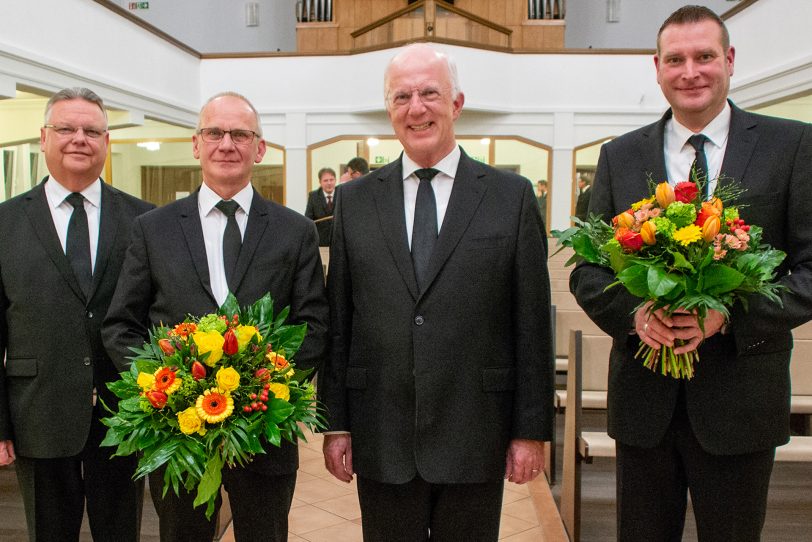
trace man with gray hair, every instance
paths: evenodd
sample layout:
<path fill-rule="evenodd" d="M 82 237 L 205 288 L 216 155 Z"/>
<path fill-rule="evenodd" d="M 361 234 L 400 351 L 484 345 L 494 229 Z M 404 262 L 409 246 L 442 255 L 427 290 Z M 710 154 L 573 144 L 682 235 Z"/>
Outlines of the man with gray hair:
<path fill-rule="evenodd" d="M 107 429 L 99 421 L 107 415 L 101 401 L 114 409 L 118 401 L 105 385 L 118 375 L 102 344 L 101 326 L 116 286 L 134 218 L 154 207 L 105 184 L 100 178 L 109 142 L 107 118 L 102 99 L 87 88 L 71 88 L 58 91 L 47 103 L 41 142 L 49 175 L 35 188 L 0 205 L 0 316 L 0 353 L 7 361 L 0 364 L 0 466 L 15 463 L 31 541 L 78 541 L 85 503 L 94 541 L 138 541 L 144 484 L 131 481 L 138 461 L 135 457 L 110 459 L 110 449 L 99 447 Z"/>
<path fill-rule="evenodd" d="M 276 313 L 289 306 L 289 323 L 307 323 L 307 333 L 295 359 L 300 369 L 317 368 L 325 352 L 328 311 L 316 229 L 312 221 L 295 212 L 261 197 L 251 185 L 252 165 L 261 161 L 266 149 L 257 111 L 245 97 L 229 91 L 210 98 L 201 110 L 197 131 L 193 137 L 193 154 L 201 162 L 203 183 L 198 191 L 136 220 L 133 238 L 103 331 L 105 344 L 115 363 L 123 370 L 129 363 L 129 346 L 139 346 L 147 339 L 150 326 L 181 322 L 187 314 L 199 315 L 214 312 L 232 292 L 242 307 L 253 303 L 270 291 Z M 283 441 L 281 448 L 265 443 L 265 454 L 259 455 L 247 466 L 223 469 L 222 480 L 230 498 L 236 541 L 287 541 L 288 524 L 287 519 L 295 486 L 298 452 L 296 445 Z M 181 489 L 178 496 L 171 489 L 162 497 L 163 473 L 159 470 L 150 476 L 150 491 L 160 519 L 161 541 L 202 542 L 213 539 L 216 513 L 207 521 L 204 506 L 193 508 L 194 494 Z"/>
<path fill-rule="evenodd" d="M 465 103 L 453 61 L 430 46 L 421 43 L 407 47 L 391 60 L 385 75 L 386 109 L 404 152 L 398 160 L 342 187 L 335 213 L 328 285 L 331 313 L 331 356 L 319 380 L 321 396 L 329 411 L 329 431 L 323 443 L 327 470 L 348 484 L 356 473 L 365 542 L 432 540 L 498 540 L 504 478 L 520 484 L 537 477 L 545 465 L 542 442 L 550 438 L 552 426 L 553 361 L 545 231 L 530 181 L 470 159 L 455 142 L 454 125 Z"/>

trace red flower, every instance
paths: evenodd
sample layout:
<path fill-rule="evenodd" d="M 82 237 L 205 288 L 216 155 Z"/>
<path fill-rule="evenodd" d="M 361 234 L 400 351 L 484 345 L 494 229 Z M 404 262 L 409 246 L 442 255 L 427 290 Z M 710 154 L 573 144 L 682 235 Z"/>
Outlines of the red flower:
<path fill-rule="evenodd" d="M 146 393 L 146 396 L 152 406 L 157 409 L 162 409 L 166 405 L 167 399 L 167 394 L 161 391 L 153 390 Z"/>
<path fill-rule="evenodd" d="M 674 188 L 676 202 L 677 201 L 684 203 L 690 203 L 698 196 L 698 187 L 694 182 L 688 181 L 684 181 L 676 184 Z"/>
<path fill-rule="evenodd" d="M 175 349 L 172 345 L 170 339 L 160 339 L 158 342 L 159 346 L 165 355 L 172 355 L 175 351 Z"/>
<path fill-rule="evenodd" d="M 191 366 L 191 373 L 193 377 L 196 381 L 206 377 L 207 372 L 204 366 L 198 361 L 194 361 Z"/>
<path fill-rule="evenodd" d="M 643 240 L 640 234 L 637 232 L 632 231 L 626 228 L 620 228 L 615 232 L 615 237 L 624 249 L 631 252 L 636 252 L 640 250 L 643 244 Z"/>
<path fill-rule="evenodd" d="M 223 353 L 227 355 L 233 355 L 237 353 L 239 348 L 238 341 L 233 329 L 228 329 L 224 335 Z"/>
<path fill-rule="evenodd" d="M 189 335 L 193 333 L 197 330 L 197 325 L 193 323 L 185 323 L 187 322 L 176 325 L 170 333 L 179 336 L 186 338 Z"/>
<path fill-rule="evenodd" d="M 267 381 L 269 380 L 271 375 L 270 374 L 269 370 L 266 368 L 259 368 L 255 373 L 255 377 L 259 379 L 261 381 Z"/>

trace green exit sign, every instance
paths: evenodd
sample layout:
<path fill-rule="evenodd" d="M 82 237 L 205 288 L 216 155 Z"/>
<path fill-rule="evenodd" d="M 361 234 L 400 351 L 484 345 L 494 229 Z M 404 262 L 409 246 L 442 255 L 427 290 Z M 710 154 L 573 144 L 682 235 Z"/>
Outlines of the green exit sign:
<path fill-rule="evenodd" d="M 130 2 L 128 6 L 130 10 L 145 10 L 149 9 L 149 2 Z"/>

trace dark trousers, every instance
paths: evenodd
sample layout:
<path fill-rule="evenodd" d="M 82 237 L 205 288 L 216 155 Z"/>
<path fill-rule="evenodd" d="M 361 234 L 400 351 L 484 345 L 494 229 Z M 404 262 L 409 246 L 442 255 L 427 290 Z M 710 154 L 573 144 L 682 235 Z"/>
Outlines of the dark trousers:
<path fill-rule="evenodd" d="M 617 518 L 618 542 L 678 542 L 682 538 L 687 502 L 687 492 L 690 491 L 699 541 L 736 542 L 759 541 L 765 517 L 768 489 L 774 458 L 774 449 L 739 455 L 712 455 L 702 449 L 691 427 L 682 396 L 670 426 L 663 440 L 657 447 L 649 449 L 632 446 L 617 442 Z"/>
<path fill-rule="evenodd" d="M 228 492 L 236 542 L 286 542 L 288 533 L 288 516 L 295 488 L 296 474 L 270 475 L 244 468 L 227 469 L 223 469 L 223 485 Z M 206 504 L 193 508 L 196 491 L 186 492 L 182 487 L 180 497 L 170 488 L 162 498 L 164 468 L 150 474 L 150 491 L 159 519 L 160 538 L 162 542 L 204 542 L 213 540 L 217 514 L 221 505 L 221 498 L 217 499 L 214 513 L 210 520 L 205 517 Z"/>
<path fill-rule="evenodd" d="M 357 482 L 362 519 L 363 538 L 365 542 L 420 542 L 429 540 L 439 542 L 494 542 L 498 539 L 504 481 L 467 484 L 432 484 L 418 477 L 405 484 L 386 484 L 359 476 Z"/>
<path fill-rule="evenodd" d="M 115 448 L 99 448 L 106 429 L 94 416 L 88 441 L 80 454 L 71 457 L 47 459 L 31 458 L 18 455 L 15 462 L 18 481 L 23 498 L 30 540 L 40 542 L 50 541 L 59 542 L 78 541 L 86 501 L 90 529 L 95 542 L 137 542 L 139 538 L 143 497 L 143 480 L 135 482 L 131 478 L 137 466 L 137 456 L 110 458 Z M 98 404 L 94 415 L 104 416 Z"/>

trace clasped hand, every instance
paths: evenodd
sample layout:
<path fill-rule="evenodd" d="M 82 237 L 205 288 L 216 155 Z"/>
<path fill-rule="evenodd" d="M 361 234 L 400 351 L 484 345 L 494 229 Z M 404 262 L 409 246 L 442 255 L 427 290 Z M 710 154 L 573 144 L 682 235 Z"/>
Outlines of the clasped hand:
<path fill-rule="evenodd" d="M 653 349 L 658 350 L 663 346 L 672 347 L 675 355 L 679 355 L 696 350 L 703 340 L 712 336 L 720 331 L 725 322 L 725 318 L 720 312 L 710 309 L 704 320 L 704 331 L 700 328 L 695 311 L 687 311 L 679 309 L 668 315 L 664 309 L 650 310 L 651 302 L 637 310 L 634 317 L 635 330 L 642 341 Z"/>

